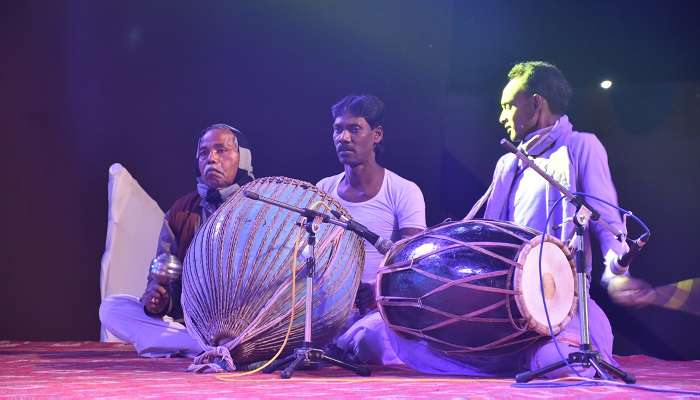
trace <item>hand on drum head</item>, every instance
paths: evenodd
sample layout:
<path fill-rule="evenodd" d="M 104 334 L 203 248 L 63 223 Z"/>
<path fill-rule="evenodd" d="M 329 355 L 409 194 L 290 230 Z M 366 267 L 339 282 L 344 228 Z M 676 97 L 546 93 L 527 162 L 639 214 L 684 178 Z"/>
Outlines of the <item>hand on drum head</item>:
<path fill-rule="evenodd" d="M 146 289 L 140 300 L 147 314 L 156 315 L 164 315 L 170 304 L 170 296 L 166 288 L 151 279 L 148 284 Z"/>
<path fill-rule="evenodd" d="M 358 288 L 355 300 L 355 305 L 362 316 L 371 311 L 377 308 L 375 293 L 375 285 L 373 284 L 361 282 Z"/>
<path fill-rule="evenodd" d="M 646 281 L 628 276 L 615 276 L 610 281 L 607 288 L 609 294 L 612 300 L 616 303 L 624 306 L 640 308 L 654 303 L 657 296 L 656 291 Z"/>

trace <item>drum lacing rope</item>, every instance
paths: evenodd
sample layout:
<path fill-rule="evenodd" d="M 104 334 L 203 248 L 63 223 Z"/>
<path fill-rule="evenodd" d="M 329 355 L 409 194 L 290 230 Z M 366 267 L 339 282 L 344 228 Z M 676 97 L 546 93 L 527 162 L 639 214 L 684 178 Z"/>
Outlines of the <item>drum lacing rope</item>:
<path fill-rule="evenodd" d="M 537 335 L 532 337 L 511 341 L 513 339 L 528 333 L 530 331 L 522 332 L 515 332 L 504 337 L 483 345 L 474 347 L 457 345 L 425 334 L 421 328 L 421 330 L 402 327 L 392 324 L 387 324 L 391 329 L 413 335 L 432 342 L 439 343 L 454 348 L 454 350 L 442 350 L 446 353 L 465 353 L 483 351 L 496 349 L 510 346 L 514 344 L 532 342 L 540 339 L 542 337 Z"/>
<path fill-rule="evenodd" d="M 188 371 L 200 373 L 215 373 L 236 371 L 237 369 L 230 354 L 229 346 L 234 347 L 239 343 L 244 335 L 242 335 L 223 346 L 218 346 L 201 354 L 195 358 L 192 364 L 188 367 Z M 291 334 L 295 313 L 296 273 L 297 268 L 296 259 L 299 253 L 300 243 L 303 239 L 301 230 L 296 241 L 291 265 L 291 305 L 289 322 L 286 334 L 280 348 L 274 356 L 268 361 L 254 370 L 234 375 L 237 376 L 243 376 L 252 374 L 260 371 L 275 361 L 284 350 Z"/>
<path fill-rule="evenodd" d="M 523 323 L 521 327 L 516 324 L 516 319 L 514 318 L 511 304 L 513 299 L 513 295 L 506 295 L 506 308 L 512 327 L 518 331 L 523 332 L 527 331 L 527 321 L 524 320 L 524 318 L 519 318 Z M 507 280 L 509 284 L 513 282 L 514 277 L 513 276 L 513 270 L 509 270 L 508 273 Z"/>
<path fill-rule="evenodd" d="M 224 346 L 217 346 L 195 357 L 191 365 L 186 370 L 190 372 L 203 373 L 211 372 L 215 373 L 227 371 L 232 371 L 236 370 L 236 366 L 234 364 L 228 348 Z"/>
<path fill-rule="evenodd" d="M 413 257 L 409 260 L 389 266 L 384 266 L 383 269 L 395 270 L 405 266 L 412 266 L 415 261 L 421 260 L 427 257 L 451 250 L 465 247 L 497 259 L 507 264 L 514 266 L 520 266 L 517 262 L 488 250 L 484 247 L 507 247 L 515 249 L 518 249 L 522 246 L 515 244 L 492 242 L 474 242 L 472 243 L 463 241 L 446 236 L 437 234 L 425 234 L 424 238 L 433 238 L 450 242 L 453 244 L 428 252 L 417 257 Z"/>
<path fill-rule="evenodd" d="M 465 247 L 497 259 L 516 268 L 523 268 L 518 262 L 483 248 L 487 246 L 508 247 L 521 250 L 521 245 L 496 242 L 465 242 L 451 237 L 438 234 L 427 234 L 426 237 L 445 241 L 452 244 L 390 266 L 384 266 L 382 270 L 396 271 L 409 269 L 419 274 L 437 281 L 443 284 L 417 298 L 390 296 L 382 296 L 377 299 L 381 305 L 416 307 L 450 318 L 421 329 L 408 328 L 388 323 L 389 327 L 396 330 L 459 349 L 444 352 L 460 353 L 481 351 L 510 346 L 517 343 L 533 342 L 539 339 L 539 335 L 510 341 L 530 332 L 527 328 L 527 322 L 523 320 L 526 326 L 518 326 L 512 312 L 511 303 L 512 296 L 521 293 L 516 290 L 486 287 L 469 284 L 469 282 L 506 275 L 508 282 L 512 281 L 512 267 L 506 271 L 500 271 L 454 280 L 449 279 L 414 267 L 415 262 L 427 257 L 455 249 Z M 426 335 L 425 332 L 461 321 L 477 321 L 490 322 L 509 322 L 517 331 L 507 336 L 478 347 L 460 346 Z M 432 295 L 443 291 L 452 286 L 458 286 L 483 291 L 493 292 L 506 294 L 506 299 L 463 315 L 448 313 L 425 304 L 424 299 Z M 505 305 L 509 318 L 481 318 L 477 316 Z M 523 237 L 503 228 L 496 223 L 488 223 L 484 220 L 485 224 L 519 239 L 525 243 L 530 242 Z"/>

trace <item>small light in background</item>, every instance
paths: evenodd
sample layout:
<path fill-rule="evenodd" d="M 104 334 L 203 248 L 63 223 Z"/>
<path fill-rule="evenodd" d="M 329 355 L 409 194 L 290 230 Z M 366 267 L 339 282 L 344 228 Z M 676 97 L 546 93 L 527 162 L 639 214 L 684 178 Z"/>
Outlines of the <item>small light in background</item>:
<path fill-rule="evenodd" d="M 600 87 L 607 90 L 608 89 L 612 87 L 613 82 L 609 80 L 604 80 L 600 83 Z"/>

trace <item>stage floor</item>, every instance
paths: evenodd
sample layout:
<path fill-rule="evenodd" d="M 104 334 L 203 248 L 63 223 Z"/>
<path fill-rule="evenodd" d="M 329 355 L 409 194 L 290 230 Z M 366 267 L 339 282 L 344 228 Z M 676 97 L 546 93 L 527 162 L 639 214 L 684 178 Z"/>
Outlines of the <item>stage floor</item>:
<path fill-rule="evenodd" d="M 246 399 L 267 398 L 311 398 L 328 399 L 351 398 L 374 399 L 437 399 L 562 398 L 613 399 L 692 398 L 691 394 L 658 393 L 624 386 L 599 386 L 585 385 L 562 387 L 515 387 L 512 380 L 474 379 L 459 377 L 439 377 L 420 374 L 404 368 L 374 368 L 372 377 L 363 378 L 334 367 L 298 372 L 289 380 L 280 380 L 278 374 L 258 374 L 243 376 L 232 374 L 196 374 L 184 371 L 189 364 L 189 359 L 146 359 L 137 357 L 131 346 L 122 344 L 90 342 L 34 342 L 0 341 L 0 398 L 80 398 L 103 399 L 130 398 L 234 398 Z M 638 385 L 694 391 L 700 391 L 700 361 L 665 361 L 645 356 L 626 356 L 617 358 L 623 369 L 636 375 Z"/>

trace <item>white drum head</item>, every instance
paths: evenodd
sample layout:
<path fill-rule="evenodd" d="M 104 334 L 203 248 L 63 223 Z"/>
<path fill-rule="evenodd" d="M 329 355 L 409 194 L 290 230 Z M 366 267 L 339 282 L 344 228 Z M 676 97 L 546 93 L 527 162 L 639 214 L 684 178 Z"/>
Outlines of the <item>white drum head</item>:
<path fill-rule="evenodd" d="M 542 251 L 542 287 L 552 328 L 555 334 L 559 333 L 570 320 L 576 308 L 577 294 L 575 286 L 575 269 L 568 249 L 557 240 L 551 237 L 546 237 Z M 525 246 L 520 253 L 514 279 L 514 287 L 519 294 L 515 296 L 516 302 L 529 328 L 543 335 L 550 335 L 545 311 L 540 281 L 539 264 L 539 258 L 541 235 L 531 240 L 530 244 Z"/>

